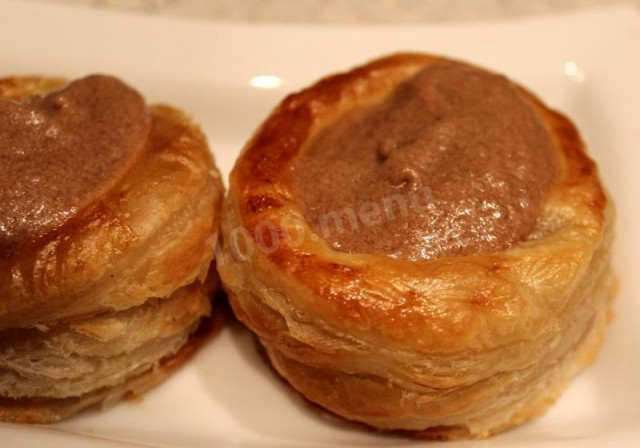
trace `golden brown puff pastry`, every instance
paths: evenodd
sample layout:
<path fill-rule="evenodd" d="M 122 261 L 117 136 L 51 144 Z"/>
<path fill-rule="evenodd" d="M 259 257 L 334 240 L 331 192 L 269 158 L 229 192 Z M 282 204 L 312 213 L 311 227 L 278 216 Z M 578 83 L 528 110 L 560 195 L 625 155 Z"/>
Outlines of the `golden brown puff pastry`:
<path fill-rule="evenodd" d="M 109 405 L 123 396 L 142 392 L 157 383 L 188 358 L 204 339 L 203 331 L 210 326 L 211 298 L 220 287 L 213 257 L 224 189 L 203 133 L 184 113 L 165 105 L 147 106 L 142 96 L 114 77 L 95 75 L 69 83 L 56 79 L 19 77 L 0 80 L 0 152 L 2 156 L 0 194 L 0 420 L 30 423 L 55 422 L 93 404 Z"/>
<path fill-rule="evenodd" d="M 610 262 L 614 210 L 600 183 L 594 162 L 588 158 L 577 130 L 564 115 L 549 109 L 530 93 L 505 78 L 460 62 L 419 54 L 401 54 L 380 59 L 344 74 L 329 77 L 283 100 L 247 144 L 233 169 L 222 222 L 223 250 L 217 265 L 235 315 L 256 333 L 275 369 L 303 396 L 342 417 L 383 430 L 402 430 L 419 437 L 445 439 L 486 437 L 540 415 L 557 398 L 571 377 L 594 358 L 605 331 L 613 282 Z M 388 191 L 415 191 L 426 184 L 430 198 L 418 212 L 380 219 Z M 322 217 L 345 218 L 338 232 L 324 232 Z"/>

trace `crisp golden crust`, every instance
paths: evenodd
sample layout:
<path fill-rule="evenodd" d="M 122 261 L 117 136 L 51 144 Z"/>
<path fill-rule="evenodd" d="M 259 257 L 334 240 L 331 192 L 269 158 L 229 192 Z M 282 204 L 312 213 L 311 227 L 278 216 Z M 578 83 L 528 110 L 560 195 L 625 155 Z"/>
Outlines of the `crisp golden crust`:
<path fill-rule="evenodd" d="M 289 96 L 278 106 L 246 146 L 232 173 L 222 226 L 224 259 L 218 267 L 234 311 L 260 338 L 276 368 L 304 395 L 341 416 L 383 429 L 410 430 L 425 437 L 448 438 L 464 436 L 483 437 L 531 417 L 525 408 L 557 395 L 570 368 L 550 368 L 554 365 L 569 365 L 591 329 L 605 316 L 611 280 L 610 247 L 613 236 L 613 208 L 599 181 L 595 164 L 589 159 L 575 127 L 560 113 L 550 110 L 526 90 L 520 89 L 550 131 L 562 169 L 527 240 L 499 253 L 413 262 L 379 255 L 340 253 L 333 249 L 309 228 L 292 191 L 291 166 L 318 130 L 338 119 L 343 112 L 378 101 L 422 68 L 443 58 L 414 54 L 401 54 L 378 60 L 345 74 L 332 76 L 299 93 Z"/>
<path fill-rule="evenodd" d="M 27 423 L 47 423 L 59 420 L 91 405 L 108 405 L 127 395 L 141 392 L 153 386 L 184 362 L 203 340 L 204 330 L 210 325 L 211 297 L 221 288 L 214 260 L 224 187 L 202 132 L 185 114 L 168 106 L 150 106 L 151 129 L 143 152 L 115 186 L 60 227 L 37 239 L 14 248 L 0 260 L 0 420 Z M 20 101 L 35 93 L 45 94 L 66 84 L 64 80 L 32 77 L 0 80 L 0 97 Z"/>
<path fill-rule="evenodd" d="M 203 134 L 183 113 L 167 106 L 151 106 L 152 126 L 147 149 L 125 176 L 109 193 L 61 227 L 25 247 L 18 247 L 9 258 L 0 259 L 0 328 L 32 326 L 39 323 L 77 316 L 86 316 L 106 311 L 126 309 L 141 304 L 150 297 L 167 297 L 179 287 L 205 276 L 214 254 L 215 238 L 224 188 Z M 37 78 L 12 78 L 0 81 L 0 95 L 6 98 L 22 99 L 29 93 L 46 91 L 61 86 L 64 82 Z"/>
<path fill-rule="evenodd" d="M 18 101 L 22 101 L 31 95 L 36 94 L 46 94 L 57 89 L 62 87 L 68 83 L 64 78 L 46 77 L 38 77 L 34 76 L 28 77 L 13 77 L 0 80 L 0 98 Z"/>

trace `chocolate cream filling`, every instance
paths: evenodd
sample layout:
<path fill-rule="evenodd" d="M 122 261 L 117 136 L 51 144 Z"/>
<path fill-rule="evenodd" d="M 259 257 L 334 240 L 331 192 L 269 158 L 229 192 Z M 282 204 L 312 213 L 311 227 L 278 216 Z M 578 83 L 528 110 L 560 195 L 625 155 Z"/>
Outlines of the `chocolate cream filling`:
<path fill-rule="evenodd" d="M 0 256 L 6 256 L 16 247 L 30 242 L 59 227 L 106 192 L 121 178 L 143 149 L 150 129 L 150 115 L 144 100 L 138 93 L 115 78 L 96 75 L 77 80 L 63 89 L 44 96 L 35 94 L 22 102 L 0 99 Z"/>
<path fill-rule="evenodd" d="M 350 253 L 371 253 L 415 261 L 501 251 L 526 238 L 531 231 L 540 212 L 541 204 L 556 176 L 558 161 L 549 133 L 529 102 L 507 78 L 456 62 L 439 62 L 430 65 L 399 86 L 381 103 L 347 112 L 317 135 L 294 164 L 292 175 L 295 195 L 311 228 L 337 250 Z"/>

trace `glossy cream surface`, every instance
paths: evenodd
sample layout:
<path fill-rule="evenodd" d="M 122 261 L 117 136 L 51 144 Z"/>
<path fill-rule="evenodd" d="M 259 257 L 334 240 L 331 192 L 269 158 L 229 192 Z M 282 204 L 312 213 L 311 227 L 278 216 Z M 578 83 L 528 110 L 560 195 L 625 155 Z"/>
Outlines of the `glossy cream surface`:
<path fill-rule="evenodd" d="M 294 165 L 293 179 L 296 196 L 311 227 L 337 250 L 352 253 L 376 253 L 404 259 L 419 260 L 500 251 L 526 238 L 538 217 L 542 199 L 556 177 L 557 163 L 554 147 L 547 130 L 530 104 L 507 78 L 459 62 L 439 62 L 428 66 L 399 86 L 380 104 L 350 111 L 319 133 Z"/>
<path fill-rule="evenodd" d="M 109 76 L 94 75 L 73 82 L 64 88 L 45 96 L 34 95 L 22 102 L 0 99 L 0 255 L 6 256 L 16 247 L 34 240 L 62 225 L 84 208 L 109 190 L 124 174 L 144 148 L 150 128 L 150 114 L 143 98 L 135 91 L 117 79 Z"/>

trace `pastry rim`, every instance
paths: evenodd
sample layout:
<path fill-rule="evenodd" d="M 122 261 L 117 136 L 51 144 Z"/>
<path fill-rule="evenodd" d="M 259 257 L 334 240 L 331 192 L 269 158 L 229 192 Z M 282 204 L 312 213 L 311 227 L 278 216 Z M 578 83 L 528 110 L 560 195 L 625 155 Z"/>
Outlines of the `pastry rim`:
<path fill-rule="evenodd" d="M 432 353 L 451 353 L 472 348 L 491 348 L 509 343 L 516 329 L 530 327 L 532 339 L 545 323 L 521 317 L 550 295 L 549 287 L 563 292 L 588 264 L 604 234 L 609 201 L 599 181 L 595 164 L 586 154 L 584 145 L 575 127 L 564 115 L 548 108 L 532 94 L 518 86 L 519 90 L 540 115 L 557 148 L 561 169 L 558 179 L 542 206 L 539 221 L 552 228 L 533 230 L 542 236 L 521 242 L 502 252 L 446 258 L 415 262 L 390 258 L 384 255 L 343 253 L 334 250 L 318 235 L 314 235 L 296 203 L 288 170 L 316 132 L 345 110 L 368 104 L 428 64 L 448 59 L 420 54 L 398 54 L 373 61 L 346 73 L 331 76 L 300 92 L 289 96 L 277 107 L 244 148 L 231 174 L 223 220 L 228 222 L 227 234 L 231 229 L 245 229 L 254 248 L 248 257 L 237 251 L 227 257 L 253 262 L 253 274 L 304 314 L 371 344 L 386 343 L 395 349 Z M 524 277 L 537 275 L 541 264 L 555 266 L 561 263 L 573 265 L 556 284 L 543 281 L 538 290 Z M 462 293 L 451 287 L 462 275 L 473 294 Z M 280 236 L 305 234 L 303 243 L 294 247 Z M 449 305 L 440 299 L 438 309 L 429 309 L 429 300 L 434 297 L 450 297 Z M 261 242 L 254 237 L 257 229 L 272 228 Z M 426 277 L 435 288 L 427 291 L 419 285 Z M 267 240 L 268 253 L 255 247 Z M 488 330 L 493 334 L 490 343 L 483 336 Z M 279 244 L 268 244 L 274 234 Z M 282 216 L 294 217 L 284 225 Z"/>

